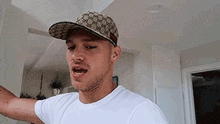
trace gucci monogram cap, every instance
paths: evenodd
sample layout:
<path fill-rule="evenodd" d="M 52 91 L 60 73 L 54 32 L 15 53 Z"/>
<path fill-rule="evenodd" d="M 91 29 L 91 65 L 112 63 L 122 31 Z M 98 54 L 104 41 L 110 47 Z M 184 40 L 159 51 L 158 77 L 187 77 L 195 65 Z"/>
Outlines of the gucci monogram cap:
<path fill-rule="evenodd" d="M 117 42 L 119 34 L 118 35 L 118 30 L 115 23 L 112 18 L 106 15 L 95 12 L 86 12 L 76 19 L 76 22 L 69 22 L 65 21 L 56 23 L 52 25 L 49 29 L 49 34 L 53 37 L 58 39 L 67 40 L 68 32 L 77 28 L 81 28 L 90 32 L 99 37 L 104 38 L 108 40 L 115 46 L 117 46 Z"/>

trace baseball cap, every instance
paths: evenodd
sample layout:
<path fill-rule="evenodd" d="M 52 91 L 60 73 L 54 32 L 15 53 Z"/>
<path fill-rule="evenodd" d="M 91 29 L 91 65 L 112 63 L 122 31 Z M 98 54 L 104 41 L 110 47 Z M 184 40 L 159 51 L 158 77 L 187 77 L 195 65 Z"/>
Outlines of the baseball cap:
<path fill-rule="evenodd" d="M 118 30 L 115 23 L 112 18 L 106 15 L 95 12 L 86 12 L 76 19 L 76 22 L 72 22 L 64 21 L 53 24 L 49 29 L 49 34 L 53 37 L 58 39 L 67 40 L 68 32 L 77 28 L 80 28 L 90 32 L 95 35 L 101 38 L 107 39 L 108 40 L 115 46 L 117 46 L 118 36 L 119 38 Z"/>

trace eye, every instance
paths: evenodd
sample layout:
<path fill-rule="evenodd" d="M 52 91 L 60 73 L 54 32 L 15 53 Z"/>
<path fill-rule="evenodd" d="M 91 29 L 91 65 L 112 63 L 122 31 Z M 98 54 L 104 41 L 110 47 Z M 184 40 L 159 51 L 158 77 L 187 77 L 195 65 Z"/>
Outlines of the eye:
<path fill-rule="evenodd" d="M 98 47 L 96 46 L 88 46 L 85 48 L 90 49 L 94 49 Z"/>
<path fill-rule="evenodd" d="M 74 50 L 75 48 L 75 46 L 70 46 L 69 45 L 68 50 Z"/>

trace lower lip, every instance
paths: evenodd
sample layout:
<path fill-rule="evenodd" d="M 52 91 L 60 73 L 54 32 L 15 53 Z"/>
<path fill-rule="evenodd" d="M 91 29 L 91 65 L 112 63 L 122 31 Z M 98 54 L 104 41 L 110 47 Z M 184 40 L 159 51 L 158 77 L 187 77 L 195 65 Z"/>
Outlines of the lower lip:
<path fill-rule="evenodd" d="M 72 73 L 73 78 L 77 79 L 82 77 L 87 73 L 75 73 L 73 70 Z"/>

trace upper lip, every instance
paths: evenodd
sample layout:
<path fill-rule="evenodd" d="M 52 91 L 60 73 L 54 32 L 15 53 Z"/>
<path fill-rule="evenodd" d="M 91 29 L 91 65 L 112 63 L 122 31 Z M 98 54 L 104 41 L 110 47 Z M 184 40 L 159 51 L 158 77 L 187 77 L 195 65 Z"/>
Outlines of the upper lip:
<path fill-rule="evenodd" d="M 89 70 L 84 66 L 78 65 L 74 65 L 70 68 L 73 70 L 77 68 L 80 68 L 84 70 Z"/>

